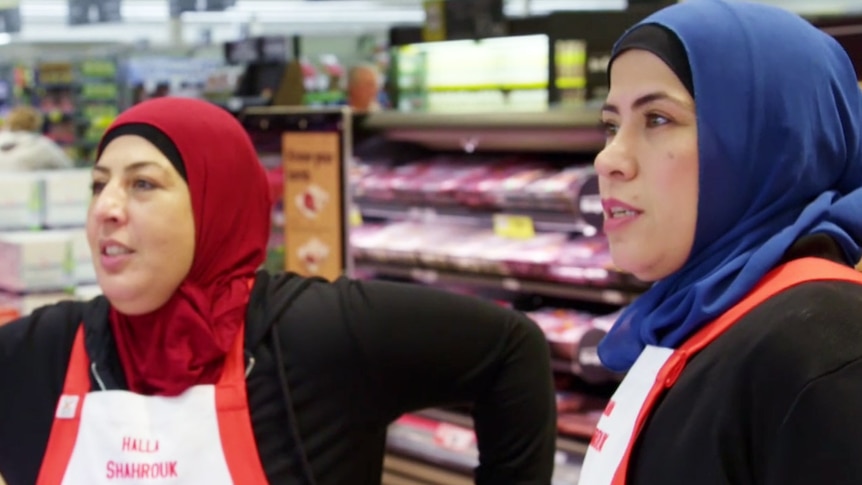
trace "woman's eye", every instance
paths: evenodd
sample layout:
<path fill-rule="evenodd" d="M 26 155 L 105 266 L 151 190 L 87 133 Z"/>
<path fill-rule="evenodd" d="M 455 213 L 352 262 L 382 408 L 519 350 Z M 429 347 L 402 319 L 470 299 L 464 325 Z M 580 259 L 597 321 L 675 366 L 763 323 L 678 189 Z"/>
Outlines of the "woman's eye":
<path fill-rule="evenodd" d="M 91 192 L 94 196 L 95 195 L 99 194 L 104 188 L 106 184 L 104 182 L 94 181 L 91 184 Z"/>
<path fill-rule="evenodd" d="M 609 122 L 602 122 L 605 132 L 606 136 L 610 137 L 615 135 L 617 133 L 618 129 L 617 125 L 613 123 Z"/>
<path fill-rule="evenodd" d="M 155 188 L 154 184 L 146 180 L 138 179 L 133 182 L 133 188 L 137 190 L 151 190 Z"/>
<path fill-rule="evenodd" d="M 662 126 L 670 122 L 668 118 L 664 116 L 656 114 L 647 115 L 647 125 L 650 127 L 655 127 Z"/>

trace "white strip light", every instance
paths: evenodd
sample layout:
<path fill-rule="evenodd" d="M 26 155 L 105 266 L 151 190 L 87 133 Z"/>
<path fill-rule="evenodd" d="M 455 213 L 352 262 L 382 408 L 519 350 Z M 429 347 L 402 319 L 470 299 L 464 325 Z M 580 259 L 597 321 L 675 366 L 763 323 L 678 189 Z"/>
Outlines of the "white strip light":
<path fill-rule="evenodd" d="M 238 0 L 237 5 L 224 12 L 187 12 L 183 17 L 196 22 L 237 22 L 255 16 L 263 23 L 326 23 L 382 24 L 419 23 L 424 22 L 424 13 L 420 0 L 379 1 L 367 0 L 342 0 L 311 2 L 300 0 Z M 617 10 L 625 7 L 626 0 L 509 0 L 506 4 L 506 14 L 510 16 L 521 16 L 528 12 L 535 15 L 562 10 Z M 67 0 L 21 0 L 22 22 L 65 21 L 68 14 Z M 121 6 L 123 17 L 127 22 L 168 20 L 168 0 L 123 0 Z"/>
<path fill-rule="evenodd" d="M 392 25 L 419 25 L 425 20 L 421 0 L 343 0 L 321 1 L 291 0 L 237 0 L 237 4 L 223 12 L 187 12 L 182 15 L 182 23 L 188 33 L 182 36 L 187 38 L 197 29 L 215 29 L 219 38 L 236 36 L 240 25 L 251 22 L 259 25 L 263 32 L 308 35 L 319 34 L 348 36 L 365 32 L 384 32 Z M 67 0 L 21 0 L 22 32 L 11 36 L 16 41 L 35 42 L 110 41 L 131 42 L 147 38 L 157 43 L 168 40 L 169 0 L 121 0 L 121 11 L 124 22 L 120 24 L 97 24 L 78 26 L 67 26 L 68 8 Z M 511 17 L 521 17 L 528 11 L 535 16 L 553 11 L 606 9 L 613 10 L 625 8 L 626 0 L 505 0 L 506 14 Z"/>

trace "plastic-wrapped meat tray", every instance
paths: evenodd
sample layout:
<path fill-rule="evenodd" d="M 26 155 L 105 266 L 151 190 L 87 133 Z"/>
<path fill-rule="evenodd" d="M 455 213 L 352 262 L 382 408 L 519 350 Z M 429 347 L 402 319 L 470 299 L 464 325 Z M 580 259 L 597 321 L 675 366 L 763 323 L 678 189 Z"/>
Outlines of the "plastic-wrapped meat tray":
<path fill-rule="evenodd" d="M 584 183 L 595 170 L 589 166 L 571 167 L 537 180 L 524 188 L 519 203 L 526 207 L 534 208 L 548 211 L 567 212 L 578 214 L 578 199 L 580 190 Z"/>
<path fill-rule="evenodd" d="M 567 239 L 567 235 L 560 233 L 547 233 L 537 235 L 533 238 L 521 242 L 512 246 L 511 251 L 503 255 L 503 260 L 508 268 L 508 273 L 515 276 L 527 279 L 542 280 L 546 279 L 553 263 L 559 259 L 560 253 Z"/>
<path fill-rule="evenodd" d="M 606 286 L 618 286 L 624 282 L 623 274 L 615 270 L 612 262 L 607 242 L 604 237 L 594 236 L 596 237 L 584 237 L 573 239 L 566 243 L 559 253 L 559 257 L 551 266 L 549 273 L 549 278 L 557 282 L 583 285 Z"/>
<path fill-rule="evenodd" d="M 546 309 L 528 313 L 529 317 L 535 321 L 544 332 L 551 347 L 552 354 L 562 359 L 571 360 L 577 356 L 578 346 L 584 333 L 593 328 L 592 320 L 594 315 L 567 309 Z"/>
<path fill-rule="evenodd" d="M 463 182 L 490 173 L 490 166 L 482 164 L 465 164 L 441 163 L 438 169 L 432 170 L 414 180 L 412 185 L 408 190 L 414 191 L 415 198 L 421 200 L 427 204 L 436 206 L 460 204 L 456 197 L 457 191 Z"/>
<path fill-rule="evenodd" d="M 381 201 L 392 201 L 396 199 L 395 194 L 394 187 L 401 183 L 406 179 L 417 176 L 430 168 L 432 164 L 416 162 L 392 168 L 388 168 L 384 166 L 378 166 L 373 169 L 358 182 L 360 186 L 357 191 L 361 193 L 363 198 L 370 200 Z"/>
<path fill-rule="evenodd" d="M 495 208 L 500 207 L 502 202 L 501 193 L 507 181 L 520 174 L 530 172 L 541 171 L 546 172 L 551 169 L 542 164 L 505 161 L 491 166 L 486 173 L 476 175 L 462 180 L 459 187 L 455 191 L 455 196 L 458 202 L 465 206 L 479 208 Z"/>

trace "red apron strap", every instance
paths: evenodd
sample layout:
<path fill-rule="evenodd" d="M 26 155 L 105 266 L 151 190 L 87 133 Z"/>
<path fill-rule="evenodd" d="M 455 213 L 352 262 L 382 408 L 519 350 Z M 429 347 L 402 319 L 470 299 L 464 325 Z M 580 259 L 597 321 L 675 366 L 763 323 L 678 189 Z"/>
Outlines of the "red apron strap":
<path fill-rule="evenodd" d="M 225 362 L 221 378 L 216 388 L 216 403 L 220 435 L 227 465 L 234 482 L 253 485 L 264 485 L 268 483 L 259 455 L 248 406 L 245 376 L 244 325 L 240 331 Z"/>
<path fill-rule="evenodd" d="M 88 369 L 89 363 L 84 343 L 84 328 L 82 323 L 78 328 L 74 341 L 66 375 L 63 392 L 57 404 L 53 423 L 48 443 L 36 485 L 59 485 L 62 481 L 74 448 L 78 433 L 82 406 L 85 395 L 90 389 L 90 385 Z"/>
<path fill-rule="evenodd" d="M 614 476 L 613 485 L 626 485 L 628 465 L 635 442 L 659 398 L 666 390 L 673 386 L 689 359 L 718 337 L 754 308 L 782 291 L 806 282 L 817 281 L 844 281 L 862 284 L 862 273 L 852 268 L 819 258 L 803 258 L 786 263 L 768 273 L 758 285 L 742 300 L 729 310 L 689 338 L 680 348 L 676 349 L 662 368 L 640 411 L 625 454 Z"/>

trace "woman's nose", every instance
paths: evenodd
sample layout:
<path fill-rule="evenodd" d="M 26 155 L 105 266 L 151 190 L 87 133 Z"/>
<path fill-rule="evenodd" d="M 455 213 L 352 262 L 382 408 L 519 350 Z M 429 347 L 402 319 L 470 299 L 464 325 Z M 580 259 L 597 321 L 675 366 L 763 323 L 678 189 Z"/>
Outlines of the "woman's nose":
<path fill-rule="evenodd" d="M 632 146 L 631 142 L 618 135 L 609 140 L 605 147 L 597 155 L 594 161 L 594 166 L 599 176 L 607 178 L 627 180 L 633 178 L 637 175 L 637 165 L 635 151 Z"/>
<path fill-rule="evenodd" d="M 126 218 L 126 197 L 123 191 L 108 183 L 99 193 L 94 195 L 95 200 L 93 213 L 96 218 L 101 221 L 124 222 Z"/>

